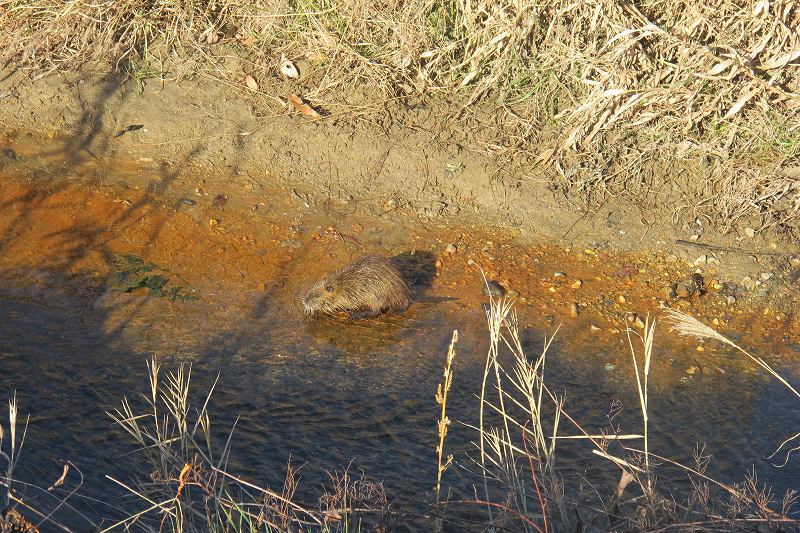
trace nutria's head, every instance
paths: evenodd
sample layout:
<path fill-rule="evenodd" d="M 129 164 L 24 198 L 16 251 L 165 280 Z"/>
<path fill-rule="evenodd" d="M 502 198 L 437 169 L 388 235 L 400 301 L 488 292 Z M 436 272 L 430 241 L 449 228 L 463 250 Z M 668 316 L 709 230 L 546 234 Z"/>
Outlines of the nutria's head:
<path fill-rule="evenodd" d="M 345 308 L 346 296 L 342 293 L 340 281 L 335 273 L 319 280 L 310 288 L 305 296 L 301 298 L 305 313 L 310 316 L 317 312 L 324 313 L 334 313 Z"/>

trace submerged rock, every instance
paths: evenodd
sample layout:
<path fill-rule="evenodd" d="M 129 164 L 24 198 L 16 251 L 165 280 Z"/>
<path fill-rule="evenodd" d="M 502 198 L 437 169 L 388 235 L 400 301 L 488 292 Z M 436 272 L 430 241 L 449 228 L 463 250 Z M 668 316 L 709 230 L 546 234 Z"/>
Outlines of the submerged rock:
<path fill-rule="evenodd" d="M 484 286 L 483 293 L 488 296 L 497 297 L 503 297 L 506 293 L 506 289 L 498 282 L 494 280 L 489 280 Z"/>

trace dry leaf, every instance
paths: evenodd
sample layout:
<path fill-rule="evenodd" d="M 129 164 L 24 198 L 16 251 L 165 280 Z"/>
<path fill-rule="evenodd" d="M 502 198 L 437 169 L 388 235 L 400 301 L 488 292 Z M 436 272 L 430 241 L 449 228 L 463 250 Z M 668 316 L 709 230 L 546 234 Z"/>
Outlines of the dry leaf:
<path fill-rule="evenodd" d="M 296 79 L 300 77 L 299 71 L 291 60 L 290 60 L 283 55 L 282 54 L 280 64 L 280 70 L 282 74 L 289 78 Z"/>
<path fill-rule="evenodd" d="M 61 475 L 48 489 L 48 491 L 52 491 L 56 487 L 63 485 L 69 470 L 69 466 L 66 462 L 64 465 L 63 471 Z"/>
<path fill-rule="evenodd" d="M 245 83 L 250 90 L 254 92 L 258 91 L 258 85 L 254 78 L 250 75 L 245 76 Z"/>
<path fill-rule="evenodd" d="M 303 101 L 299 96 L 293 94 L 288 97 L 288 100 L 297 111 L 306 116 L 314 118 L 320 118 L 321 116 L 317 111 Z"/>

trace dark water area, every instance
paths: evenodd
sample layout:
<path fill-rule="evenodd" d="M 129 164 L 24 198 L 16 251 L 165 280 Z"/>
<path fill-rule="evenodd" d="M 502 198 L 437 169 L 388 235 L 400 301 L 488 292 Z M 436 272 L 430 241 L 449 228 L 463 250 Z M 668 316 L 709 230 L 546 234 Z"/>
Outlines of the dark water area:
<path fill-rule="evenodd" d="M 298 499 L 312 505 L 331 471 L 347 467 L 383 483 L 393 502 L 419 513 L 429 501 L 436 477 L 436 423 L 439 412 L 434 396 L 453 328 L 461 332 L 447 412 L 453 422 L 446 445 L 456 462 L 444 476 L 444 488 L 454 497 L 466 497 L 481 483 L 467 454 L 475 456 L 474 431 L 461 423 L 477 422 L 479 391 L 488 340 L 482 310 L 442 305 L 417 305 L 403 315 L 348 323 L 332 320 L 311 321 L 266 294 L 252 295 L 213 304 L 204 300 L 181 302 L 81 288 L 80 282 L 52 277 L 40 284 L 7 273 L 0 284 L 0 399 L 4 403 L 16 390 L 21 414 L 31 416 L 16 479 L 46 489 L 61 475 L 65 461 L 72 461 L 84 476 L 83 486 L 54 517 L 77 530 L 86 530 L 90 521 L 114 520 L 145 505 L 105 476 L 131 483 L 146 478 L 150 470 L 128 436 L 107 415 L 127 395 L 136 407 L 138 394 L 148 392 L 146 362 L 155 354 L 166 370 L 175 370 L 180 362 L 192 364 L 193 404 L 199 406 L 219 374 L 210 409 L 213 430 L 222 443 L 237 420 L 228 470 L 265 487 L 281 488 L 289 458 L 302 468 Z M 780 383 L 757 374 L 728 373 L 700 377 L 686 386 L 666 385 L 653 378 L 650 395 L 651 451 L 691 465 L 694 444 L 705 442 L 713 459 L 707 473 L 726 483 L 740 481 L 750 468 L 780 496 L 787 489 L 800 487 L 800 464 L 795 456 L 780 470 L 761 459 L 800 427 L 798 402 Z M 612 401 L 620 400 L 625 408 L 614 420 L 626 434 L 642 431 L 630 355 L 624 345 L 589 347 L 579 339 L 560 335 L 548 354 L 546 378 L 551 388 L 567 395 L 566 410 L 592 432 L 607 426 Z M 558 468 L 567 480 L 584 478 L 613 485 L 620 471 L 594 454 L 586 442 L 565 441 L 559 445 Z M 66 489 L 48 494 L 32 486 L 22 491 L 26 500 L 47 510 Z M 530 356 L 538 355 L 545 333 L 528 330 L 523 339 Z M 682 355 L 660 353 L 658 337 L 654 374 Z M 660 475 L 678 486 L 685 485 L 685 476 L 668 468 Z M 562 434 L 577 434 L 563 419 Z M 3 406 L 1 423 L 8 428 Z"/>

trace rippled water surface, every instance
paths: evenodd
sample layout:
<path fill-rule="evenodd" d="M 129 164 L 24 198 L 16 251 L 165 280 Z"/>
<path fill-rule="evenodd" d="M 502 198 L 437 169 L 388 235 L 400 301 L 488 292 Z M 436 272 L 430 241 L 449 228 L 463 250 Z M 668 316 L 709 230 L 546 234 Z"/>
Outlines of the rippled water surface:
<path fill-rule="evenodd" d="M 299 498 L 313 502 L 327 476 L 324 471 L 349 466 L 381 481 L 394 499 L 418 510 L 435 483 L 436 406 L 434 396 L 452 329 L 458 327 L 461 334 L 449 407 L 450 419 L 474 424 L 486 346 L 482 310 L 432 303 L 419 303 L 403 315 L 348 323 L 334 320 L 308 321 L 283 302 L 273 302 L 269 293 L 249 294 L 235 301 L 212 303 L 205 299 L 183 302 L 94 288 L 52 275 L 5 276 L 0 293 L 0 358 L 3 398 L 17 392 L 22 412 L 32 415 L 17 477 L 45 488 L 59 476 L 65 461 L 72 461 L 86 477 L 71 505 L 93 521 L 120 515 L 112 506 L 134 498 L 119 499 L 125 492 L 105 476 L 130 481 L 149 472 L 128 438 L 105 413 L 120 405 L 121 397 L 147 391 L 146 361 L 155 353 L 168 370 L 183 362 L 192 364 L 196 403 L 220 375 L 211 410 L 214 429 L 224 438 L 238 416 L 230 470 L 263 485 L 281 486 L 288 458 L 303 467 Z M 740 480 L 754 464 L 760 480 L 772 484 L 777 491 L 797 486 L 800 472 L 796 459 L 779 471 L 760 459 L 800 425 L 797 405 L 782 386 L 761 376 L 730 372 L 699 377 L 687 386 L 658 384 L 656 376 L 651 390 L 652 450 L 689 463 L 696 442 L 706 442 L 714 459 L 708 471 L 726 481 Z M 626 408 L 615 420 L 628 432 L 640 431 L 630 358 L 623 345 L 588 348 L 581 339 L 561 336 L 548 357 L 547 378 L 552 388 L 566 392 L 568 411 L 593 431 L 605 425 L 612 400 L 621 400 Z M 479 479 L 469 472 L 472 430 L 455 422 L 447 444 L 458 463 L 445 475 L 445 486 L 455 494 L 468 494 Z M 614 475 L 578 441 L 563 444 L 558 464 L 566 477 Z M 670 366 L 681 354 L 657 353 L 653 375 Z M 523 336 L 532 355 L 540 348 L 543 334 L 528 329 Z M 87 522 L 74 512 L 62 510 L 61 519 L 78 527 Z M 25 495 L 43 503 L 50 500 L 31 487 Z M 722 351 L 718 357 L 734 360 L 734 354 Z M 796 354 L 782 365 L 791 370 Z"/>

